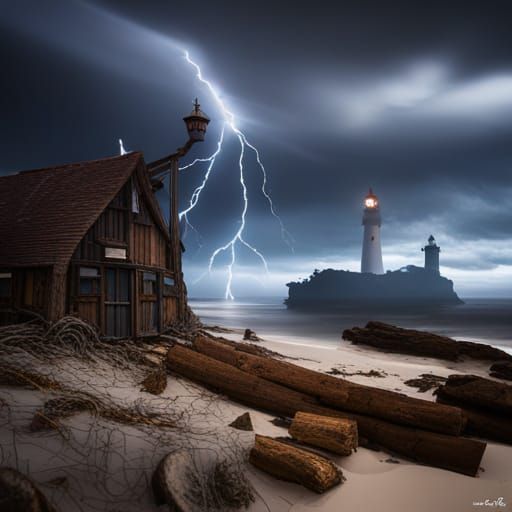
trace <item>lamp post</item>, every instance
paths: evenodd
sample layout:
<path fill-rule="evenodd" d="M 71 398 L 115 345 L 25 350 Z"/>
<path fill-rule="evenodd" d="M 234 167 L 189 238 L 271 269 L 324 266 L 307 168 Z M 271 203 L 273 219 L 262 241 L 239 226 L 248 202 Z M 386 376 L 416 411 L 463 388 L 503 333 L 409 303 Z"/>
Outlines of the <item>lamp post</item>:
<path fill-rule="evenodd" d="M 184 320 L 185 310 L 185 297 L 186 293 L 183 278 L 181 263 L 181 256 L 182 246 L 179 233 L 178 175 L 180 158 L 186 155 L 195 142 L 203 142 L 210 119 L 200 110 L 200 105 L 196 97 L 194 104 L 194 108 L 191 113 L 183 118 L 188 132 L 188 139 L 184 146 L 180 148 L 174 153 L 147 165 L 149 175 L 155 188 L 161 188 L 165 177 L 168 172 L 170 176 L 169 185 L 169 234 L 171 243 L 170 254 L 172 261 L 172 269 L 174 273 L 179 300 L 178 314 L 179 320 Z"/>

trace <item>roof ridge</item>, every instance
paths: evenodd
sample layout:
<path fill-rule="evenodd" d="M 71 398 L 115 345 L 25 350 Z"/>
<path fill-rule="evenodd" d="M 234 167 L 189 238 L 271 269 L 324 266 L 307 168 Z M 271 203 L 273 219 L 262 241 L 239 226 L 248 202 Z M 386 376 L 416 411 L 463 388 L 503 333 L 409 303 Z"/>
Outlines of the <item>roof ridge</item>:
<path fill-rule="evenodd" d="M 53 170 L 54 171 L 83 167 L 84 166 L 93 165 L 100 162 L 105 162 L 113 160 L 122 160 L 131 158 L 135 156 L 139 157 L 143 155 L 142 151 L 133 151 L 122 155 L 117 155 L 91 160 L 87 160 L 62 164 L 40 168 L 18 171 L 4 176 L 0 176 L 0 179 L 29 174 Z"/>

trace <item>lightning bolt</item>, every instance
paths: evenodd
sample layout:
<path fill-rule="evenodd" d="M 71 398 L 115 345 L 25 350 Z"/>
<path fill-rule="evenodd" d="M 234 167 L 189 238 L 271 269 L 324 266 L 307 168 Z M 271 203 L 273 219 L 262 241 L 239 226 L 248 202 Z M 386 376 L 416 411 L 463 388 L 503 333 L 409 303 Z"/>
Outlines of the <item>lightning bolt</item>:
<path fill-rule="evenodd" d="M 236 136 L 240 145 L 240 154 L 238 162 L 239 168 L 239 178 L 244 204 L 240 219 L 240 226 L 232 238 L 225 244 L 214 250 L 209 259 L 208 271 L 211 272 L 217 256 L 224 252 L 229 252 L 230 258 L 227 268 L 228 277 L 224 296 L 228 300 L 233 300 L 234 296 L 232 292 L 233 274 L 233 268 L 236 262 L 236 249 L 238 244 L 243 245 L 259 258 L 268 273 L 268 265 L 266 259 L 258 249 L 245 240 L 244 235 L 249 202 L 244 172 L 244 160 L 246 149 L 250 149 L 255 154 L 257 163 L 262 174 L 262 185 L 261 190 L 269 205 L 271 214 L 278 220 L 283 241 L 293 250 L 293 238 L 286 229 L 281 218 L 276 212 L 271 196 L 267 189 L 267 172 L 261 160 L 258 149 L 248 141 L 247 136 L 235 125 L 235 116 L 226 106 L 211 82 L 203 77 L 200 66 L 190 58 L 189 52 L 185 49 L 184 56 L 187 62 L 195 69 L 197 79 L 206 86 L 223 114 L 225 120 L 216 150 L 210 157 L 202 159 L 196 159 L 191 163 L 179 169 L 183 170 L 201 162 L 210 162 L 202 182 L 194 191 L 189 201 L 188 207 L 179 214 L 179 218 L 185 220 L 187 226 L 193 227 L 188 220 L 188 214 L 196 206 L 212 172 L 216 158 L 221 151 L 226 125 Z"/>
<path fill-rule="evenodd" d="M 197 205 L 201 194 L 207 183 L 214 165 L 216 157 L 221 151 L 224 138 L 225 123 L 222 128 L 216 151 L 208 158 L 197 158 L 191 163 L 179 168 L 180 172 L 201 162 L 209 162 L 206 172 L 201 183 L 193 192 L 189 201 L 188 207 L 179 213 L 179 220 L 184 220 L 186 228 L 184 235 L 185 238 L 189 227 L 196 232 L 200 244 L 201 236 L 197 229 L 191 224 L 188 217 L 188 213 Z"/>

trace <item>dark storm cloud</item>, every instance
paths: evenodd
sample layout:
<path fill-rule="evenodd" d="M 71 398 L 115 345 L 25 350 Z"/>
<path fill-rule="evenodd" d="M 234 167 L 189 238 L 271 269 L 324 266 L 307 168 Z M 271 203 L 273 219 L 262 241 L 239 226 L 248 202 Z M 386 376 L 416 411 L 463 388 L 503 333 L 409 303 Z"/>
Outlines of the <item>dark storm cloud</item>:
<path fill-rule="evenodd" d="M 47 2 L 21 1 L 4 6 L 0 24 L 0 54 L 3 76 L 0 86 L 2 172 L 117 154 L 117 138 L 123 138 L 128 149 L 143 149 L 148 160 L 166 155 L 184 141 L 182 118 L 196 94 L 212 119 L 206 143 L 194 148 L 191 158 L 213 153 L 223 114 L 182 57 L 181 48 L 188 47 L 235 114 L 239 125 L 262 151 L 277 209 L 297 241 L 293 255 L 280 238 L 280 230 L 260 193 L 261 175 L 251 154 L 246 160 L 250 207 L 246 238 L 268 255 L 272 275 L 262 285 L 254 278 L 262 273 L 257 258 L 243 250 L 234 291 L 283 293 L 285 281 L 309 274 L 315 265 L 357 269 L 361 238 L 361 201 L 370 185 L 380 196 L 384 221 L 382 229 L 385 266 L 392 269 L 407 263 L 421 264 L 421 246 L 432 231 L 441 243 L 443 269 L 468 293 L 506 293 L 512 281 L 511 184 L 512 168 L 512 73 L 510 11 L 507 2 L 316 2 L 314 7 L 298 2 L 170 2 L 51 0 Z M 202 237 L 189 233 L 185 263 L 192 294 L 221 293 L 224 283 L 223 260 L 219 260 L 219 273 L 194 285 L 193 281 L 204 273 L 211 250 L 227 241 L 238 227 L 241 206 L 236 137 L 227 135 L 225 150 L 192 218 Z M 182 205 L 202 180 L 202 171 L 196 167 L 181 174 Z M 166 210 L 165 194 L 159 195 Z"/>

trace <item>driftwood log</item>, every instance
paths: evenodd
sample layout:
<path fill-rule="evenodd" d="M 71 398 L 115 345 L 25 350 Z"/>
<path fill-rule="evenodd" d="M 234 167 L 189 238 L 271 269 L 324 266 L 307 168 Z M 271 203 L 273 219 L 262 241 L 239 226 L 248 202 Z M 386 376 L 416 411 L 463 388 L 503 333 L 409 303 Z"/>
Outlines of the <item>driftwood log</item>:
<path fill-rule="evenodd" d="M 336 418 L 301 412 L 297 412 L 288 431 L 291 436 L 298 441 L 322 448 L 342 456 L 348 456 L 358 447 L 357 423 L 351 419 Z"/>
<path fill-rule="evenodd" d="M 512 445 L 512 417 L 506 417 L 484 410 L 472 407 L 463 407 L 462 409 L 467 419 L 467 425 L 464 433 L 468 435 Z M 438 396 L 437 401 L 441 403 L 454 405 L 452 404 L 456 403 L 447 398 L 444 398 Z"/>
<path fill-rule="evenodd" d="M 198 335 L 194 341 L 194 348 L 199 352 L 226 363 L 248 373 L 316 397 L 325 405 L 386 420 L 397 424 L 416 427 L 435 432 L 457 435 L 461 434 L 465 426 L 465 418 L 459 408 L 414 398 L 398 393 L 353 383 L 333 376 L 324 374 L 287 362 L 240 352 L 235 347 L 226 345 Z"/>
<path fill-rule="evenodd" d="M 422 331 L 401 328 L 380 322 L 369 322 L 365 328 L 356 327 L 343 331 L 342 338 L 356 344 L 363 344 L 391 352 L 443 359 L 454 361 L 465 356 L 473 359 L 494 361 L 507 360 L 512 361 L 512 356 L 506 352 L 485 344 L 457 341 L 448 337 L 438 335 Z"/>
<path fill-rule="evenodd" d="M 496 413 L 508 418 L 512 418 L 512 386 L 507 384 L 498 382 L 473 375 L 450 375 L 444 385 L 439 387 L 436 393 L 438 398 L 460 405 L 478 408 Z"/>
<path fill-rule="evenodd" d="M 346 418 L 357 421 L 359 434 L 363 437 L 385 449 L 421 463 L 450 470 L 475 477 L 487 444 L 475 440 L 451 436 L 397 425 L 378 419 L 331 409 L 323 406 L 313 397 L 247 373 L 232 366 L 179 345 L 174 345 L 167 354 L 168 370 L 214 389 L 241 403 L 282 416 L 291 417 L 300 411 L 327 416 Z"/>
<path fill-rule="evenodd" d="M 280 479 L 299 484 L 318 493 L 322 493 L 342 482 L 342 472 L 329 460 L 321 456 L 261 435 L 256 435 L 255 444 L 250 453 L 249 460 L 255 467 Z"/>

